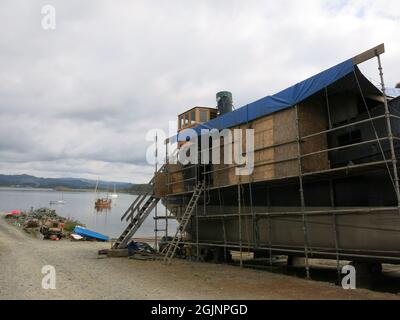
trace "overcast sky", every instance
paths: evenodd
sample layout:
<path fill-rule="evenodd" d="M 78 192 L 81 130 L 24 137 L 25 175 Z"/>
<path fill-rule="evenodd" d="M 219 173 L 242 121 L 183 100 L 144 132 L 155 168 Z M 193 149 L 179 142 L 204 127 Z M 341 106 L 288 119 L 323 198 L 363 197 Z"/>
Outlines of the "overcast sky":
<path fill-rule="evenodd" d="M 24 173 L 48 177 L 74 177 L 97 178 L 133 182 L 146 182 L 154 168 L 146 163 L 146 131 L 155 128 L 167 129 L 169 121 L 176 121 L 176 115 L 195 105 L 215 106 L 215 92 L 222 90 L 233 91 L 235 107 L 239 107 L 265 96 L 274 93 L 376 45 L 385 42 L 387 52 L 383 58 L 387 85 L 394 87 L 400 80 L 400 0 L 312 1 L 186 1 L 100 1 L 66 1 L 0 0 L 0 173 L 9 174 Z M 47 3 L 56 8 L 56 30 L 43 30 L 41 9 Z M 362 69 L 373 82 L 380 78 L 374 64 L 368 63 Z"/>

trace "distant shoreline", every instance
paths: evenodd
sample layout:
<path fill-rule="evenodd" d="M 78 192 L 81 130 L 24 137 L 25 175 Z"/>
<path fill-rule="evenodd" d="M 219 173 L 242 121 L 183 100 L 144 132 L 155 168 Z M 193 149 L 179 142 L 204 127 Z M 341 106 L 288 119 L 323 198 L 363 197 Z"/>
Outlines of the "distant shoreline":
<path fill-rule="evenodd" d="M 82 189 L 62 188 L 47 188 L 25 187 L 5 186 L 0 186 L 0 191 L 3 190 L 24 191 L 44 191 L 65 192 L 85 192 L 90 193 L 90 192 L 94 193 L 94 189 Z M 129 192 L 125 190 L 120 190 L 116 192 L 119 194 L 123 194 L 140 195 L 140 193 L 137 193 Z M 98 189 L 98 192 L 102 193 L 106 193 L 108 191 L 104 189 Z M 110 193 L 112 191 L 108 190 L 109 194 Z"/>

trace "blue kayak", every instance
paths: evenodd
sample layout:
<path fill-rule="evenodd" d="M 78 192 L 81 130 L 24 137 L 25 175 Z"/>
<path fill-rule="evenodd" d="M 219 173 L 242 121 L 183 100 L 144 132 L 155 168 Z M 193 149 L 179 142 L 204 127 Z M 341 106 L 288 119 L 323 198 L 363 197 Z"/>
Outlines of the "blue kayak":
<path fill-rule="evenodd" d="M 85 228 L 84 227 L 76 226 L 73 231 L 74 233 L 86 238 L 96 239 L 97 240 L 104 241 L 108 241 L 109 239 L 109 237 L 95 232 Z"/>

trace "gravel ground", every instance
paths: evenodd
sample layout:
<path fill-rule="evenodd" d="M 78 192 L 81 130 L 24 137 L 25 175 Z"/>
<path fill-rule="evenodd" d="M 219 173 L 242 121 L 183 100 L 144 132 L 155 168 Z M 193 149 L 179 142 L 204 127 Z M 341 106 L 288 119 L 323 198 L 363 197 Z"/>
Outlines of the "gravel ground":
<path fill-rule="evenodd" d="M 8 223 L 1 214 L 0 219 L 0 299 L 194 299 L 362 299 L 399 299 L 397 295 L 375 292 L 363 289 L 347 291 L 327 283 L 306 280 L 284 275 L 249 269 L 242 269 L 232 266 L 197 263 L 175 260 L 171 266 L 167 266 L 158 261 L 140 261 L 123 258 L 111 258 L 101 259 L 96 255 L 99 249 L 109 248 L 109 244 L 91 242 L 47 241 L 37 239 Z M 41 284 L 43 275 L 40 269 L 45 265 L 53 265 L 56 269 L 56 290 L 43 290 Z"/>

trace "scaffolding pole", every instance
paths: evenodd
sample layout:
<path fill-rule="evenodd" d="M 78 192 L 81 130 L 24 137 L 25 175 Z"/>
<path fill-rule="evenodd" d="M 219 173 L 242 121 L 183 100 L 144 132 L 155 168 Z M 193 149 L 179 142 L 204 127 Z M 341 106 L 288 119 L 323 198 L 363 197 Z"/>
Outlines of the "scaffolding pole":
<path fill-rule="evenodd" d="M 268 218 L 268 237 L 269 255 L 269 261 L 270 271 L 272 271 L 272 264 L 273 260 L 272 253 L 272 219 L 269 215 Z"/>
<path fill-rule="evenodd" d="M 268 225 L 268 236 L 269 254 L 269 259 L 270 271 L 272 271 L 272 264 L 273 260 L 272 253 L 272 220 L 271 216 L 268 215 L 267 219 Z M 267 187 L 267 211 L 269 211 L 271 203 L 270 202 L 270 189 L 271 188 Z"/>
<path fill-rule="evenodd" d="M 196 233 L 196 261 L 198 262 L 200 258 L 199 241 L 199 227 L 198 210 L 198 204 L 196 203 L 195 215 Z"/>
<path fill-rule="evenodd" d="M 341 130 L 360 124 L 369 123 L 373 124 L 373 121 L 380 119 L 389 118 L 389 126 L 390 124 L 390 118 L 400 119 L 400 117 L 393 116 L 389 111 L 385 113 L 387 114 L 380 115 L 366 119 L 359 120 L 345 125 L 330 128 L 326 130 L 303 136 L 298 137 L 301 140 L 305 140 L 317 136 Z M 321 150 L 317 152 L 301 155 L 301 157 L 306 157 L 311 156 L 322 153 L 327 153 L 331 151 L 336 151 L 341 150 L 346 148 L 355 147 L 367 144 L 378 143 L 382 141 L 392 139 L 392 141 L 396 140 L 400 140 L 399 138 L 393 136 L 393 133 L 391 137 L 377 138 L 372 140 L 359 142 L 354 144 L 327 149 Z M 254 165 L 256 167 L 260 166 L 269 165 L 298 160 L 296 156 L 291 158 L 289 158 L 276 161 L 266 161 L 255 162 Z M 225 167 L 209 171 L 204 170 L 203 175 L 207 175 L 213 173 L 221 171 L 225 171 L 234 168 L 238 167 L 240 165 L 230 165 Z M 277 144 L 273 144 L 269 146 L 264 147 L 259 150 L 254 150 L 254 152 L 262 151 L 268 149 L 278 147 L 282 145 L 282 142 Z M 190 178 L 170 183 L 171 184 L 177 184 L 195 180 L 195 177 Z M 346 166 L 347 167 L 343 167 L 327 170 L 325 172 L 335 171 L 339 169 L 347 169 L 350 167 Z M 194 166 L 189 166 L 176 171 L 174 172 L 181 172 L 189 169 Z M 283 143 L 286 144 L 297 143 L 297 139 Z M 216 188 L 222 188 L 226 186 L 218 186 L 216 187 L 209 187 L 209 191 Z M 321 172 L 312 172 L 310 173 L 305 173 L 308 175 L 318 174 Z M 386 107 L 388 110 L 387 102 L 386 98 Z M 368 166 L 368 163 L 364 164 Z M 360 93 L 362 94 L 362 90 Z"/>
<path fill-rule="evenodd" d="M 393 134 L 390 117 L 390 111 L 388 106 L 388 102 L 387 98 L 383 72 L 383 68 L 381 63 L 381 59 L 379 54 L 377 54 L 378 67 L 381 83 L 381 87 L 383 95 L 385 111 L 386 124 L 387 126 L 389 140 L 391 153 L 391 157 L 393 169 L 395 186 L 395 190 L 398 202 L 399 212 L 400 214 L 400 193 L 399 180 L 397 166 L 397 160 L 395 152 Z"/>
<path fill-rule="evenodd" d="M 339 249 L 339 242 L 337 226 L 337 218 L 335 213 L 333 213 L 332 216 L 333 230 L 335 242 L 336 260 L 336 264 L 338 280 L 338 284 L 340 284 L 341 276 L 340 262 Z M 330 105 L 329 100 L 328 89 L 326 86 L 325 91 L 326 99 L 326 103 L 328 119 L 329 130 L 333 130 L 333 126 L 331 116 Z M 335 208 L 335 203 L 334 188 L 333 181 L 331 178 L 329 181 L 329 189 L 331 206 L 334 211 Z"/>
<path fill-rule="evenodd" d="M 244 220 L 246 235 L 246 239 L 248 246 L 250 243 L 250 238 L 249 233 L 248 220 L 246 216 L 244 219 Z M 243 184 L 239 184 L 241 191 L 241 196 L 242 200 L 243 208 L 246 208 L 245 193 L 244 185 Z M 251 218 L 253 218 L 254 214 L 255 213 L 250 212 Z M 248 253 L 250 253 L 250 249 L 248 249 Z M 253 245 L 253 249 L 255 249 L 254 247 L 254 243 Z M 253 225 L 252 226 L 253 228 Z"/>
<path fill-rule="evenodd" d="M 333 209 L 315 210 L 309 210 L 305 211 L 308 216 L 314 215 L 319 216 L 322 214 L 328 214 L 345 215 L 358 213 L 363 214 L 365 213 L 382 212 L 397 210 L 399 208 L 398 207 L 377 207 L 373 208 L 369 207 L 356 207 L 349 209 L 337 209 L 331 210 Z M 267 212 L 261 213 L 263 212 L 256 213 L 257 216 L 275 217 L 302 216 L 304 211 L 280 211 L 278 212 Z M 223 215 L 210 215 L 199 217 L 201 219 L 218 219 L 222 217 L 230 218 L 228 217 L 236 218 L 240 215 L 236 214 L 225 214 Z M 241 216 L 251 216 L 251 213 L 242 213 Z"/>
<path fill-rule="evenodd" d="M 301 152 L 300 127 L 299 122 L 298 105 L 296 105 L 295 108 L 296 127 L 297 141 L 298 160 L 299 182 L 299 189 L 301 205 L 302 217 L 302 225 L 304 237 L 304 245 L 305 263 L 306 275 L 307 279 L 310 279 L 310 274 L 308 257 L 309 253 L 308 254 L 309 247 L 308 242 L 308 238 L 307 221 L 306 221 L 304 189 L 303 185 L 302 168 Z"/>
<path fill-rule="evenodd" d="M 227 239 L 226 228 L 224 215 L 223 214 L 223 210 L 221 196 L 220 189 L 218 189 L 218 193 L 220 205 L 219 213 L 221 214 L 221 220 L 223 232 L 224 244 L 225 244 L 224 251 L 224 261 L 227 261 L 227 247 L 226 249 Z"/>
<path fill-rule="evenodd" d="M 225 220 L 223 216 L 221 219 L 223 232 L 224 246 L 224 260 L 227 261 L 227 238 L 226 231 Z"/>
<path fill-rule="evenodd" d="M 340 284 L 341 276 L 340 260 L 339 247 L 339 241 L 337 225 L 337 217 L 335 213 L 333 212 L 332 216 L 333 230 L 335 242 L 336 259 L 336 263 L 338 279 L 338 284 Z M 330 180 L 330 198 L 332 209 L 335 209 L 335 202 L 334 193 L 333 182 L 334 181 Z"/>
<path fill-rule="evenodd" d="M 283 145 L 297 143 L 297 156 L 277 161 L 256 162 L 254 166 L 261 166 L 297 160 L 298 168 L 298 174 L 288 178 L 298 179 L 301 208 L 300 212 L 271 212 L 270 207 L 269 184 L 267 188 L 268 198 L 268 213 L 260 213 L 253 209 L 252 179 L 245 184 L 249 185 L 251 212 L 242 212 L 242 203 L 245 199 L 245 194 L 242 190 L 243 185 L 240 180 L 237 186 L 238 198 L 238 214 L 224 214 L 221 204 L 220 190 L 233 185 L 212 187 L 211 183 L 212 179 L 207 179 L 209 174 L 237 167 L 237 165 L 232 165 L 208 171 L 205 163 L 201 172 L 201 165 L 196 166 L 195 177 L 173 182 L 169 182 L 169 171 L 167 175 L 167 182 L 168 186 L 195 180 L 197 185 L 197 172 L 200 180 L 204 180 L 205 186 L 203 197 L 203 215 L 198 215 L 198 205 L 196 205 L 196 235 L 197 261 L 199 257 L 200 246 L 199 231 L 199 220 L 216 218 L 220 219 L 222 225 L 224 256 L 226 260 L 228 248 L 238 248 L 240 252 L 240 266 L 243 267 L 243 248 L 269 250 L 270 256 L 270 265 L 272 269 L 272 253 L 280 249 L 274 249 L 272 242 L 272 218 L 287 215 L 301 215 L 302 228 L 304 239 L 305 266 L 307 278 L 310 278 L 309 255 L 319 251 L 314 251 L 309 242 L 308 225 L 308 217 L 314 214 L 332 214 L 333 233 L 335 238 L 335 251 L 329 254 L 336 258 L 336 264 L 339 280 L 341 276 L 340 263 L 341 253 L 340 248 L 337 217 L 341 214 L 346 214 L 358 212 L 367 212 L 393 210 L 393 208 L 384 207 L 380 208 L 369 208 L 337 209 L 335 202 L 334 187 L 333 174 L 341 171 L 374 166 L 384 164 L 389 168 L 390 162 L 393 167 L 394 183 L 397 200 L 397 208 L 400 214 L 400 187 L 394 141 L 400 139 L 393 136 L 391 120 L 400 118 L 390 114 L 383 74 L 383 70 L 379 54 L 376 53 L 381 81 L 384 102 L 385 114 L 372 117 L 369 113 L 369 118 L 360 120 L 333 128 L 329 102 L 328 87 L 325 88 L 327 114 L 329 129 L 306 135 L 302 137 L 300 131 L 299 106 L 295 105 L 296 129 L 296 139 L 282 143 L 274 144 L 253 151 L 257 152 Z M 391 156 L 391 160 L 386 160 L 385 155 L 383 161 L 366 163 L 312 172 L 303 172 L 302 159 L 315 155 L 370 144 L 378 142 L 380 146 L 382 141 L 389 141 Z M 304 140 L 320 135 L 338 131 L 361 124 L 370 123 L 374 126 L 374 120 L 385 119 L 386 123 L 388 136 L 380 138 L 378 135 L 375 139 L 318 151 L 302 155 L 301 145 Z M 307 210 L 304 192 L 304 183 L 308 177 L 326 173 L 332 173 L 332 175 L 325 178 L 329 181 L 329 188 L 331 203 L 330 209 L 322 210 Z M 232 245 L 227 242 L 226 219 L 230 217 L 238 218 L 239 245 Z M 207 215 L 207 192 L 218 189 L 220 200 L 220 215 Z M 262 248 L 259 237 L 259 216 L 266 216 L 268 221 L 268 248 Z M 243 243 L 242 217 L 245 218 L 247 233 L 247 222 L 251 215 L 253 226 L 253 244 L 250 243 L 248 234 L 246 247 Z M 201 245 L 217 245 L 214 243 L 207 243 L 201 242 Z M 181 172 L 190 168 L 186 167 L 174 172 Z M 184 192 L 180 195 L 184 198 L 186 193 Z M 332 224 L 328 219 L 328 225 Z M 285 180 L 281 178 L 277 180 Z"/>
<path fill-rule="evenodd" d="M 348 249 L 349 251 L 353 251 L 356 253 L 342 253 L 343 258 L 357 258 L 380 259 L 392 263 L 396 263 L 396 264 L 400 262 L 400 252 L 393 252 L 398 256 L 387 256 L 372 254 L 366 254 L 359 250 L 352 250 Z M 304 252 L 303 248 L 299 249 L 286 248 L 275 246 L 272 249 L 272 251 L 277 252 L 281 254 L 300 254 Z M 331 256 L 334 257 L 336 253 L 328 250 L 324 251 L 324 248 L 320 248 L 313 251 L 315 255 Z M 220 247 L 225 247 L 225 245 L 215 242 L 201 242 L 201 246 Z M 241 249 L 237 244 L 230 243 L 227 247 L 234 249 Z M 270 250 L 269 247 L 261 247 L 258 249 L 266 251 Z M 191 245 L 195 244 L 192 242 L 184 242 L 184 244 Z M 249 248 L 252 246 L 243 246 Z"/>
<path fill-rule="evenodd" d="M 243 267 L 243 251 L 242 236 L 242 232 L 241 213 L 241 192 L 240 185 L 239 183 L 237 187 L 238 193 L 238 224 L 239 240 L 240 258 L 240 267 Z"/>
<path fill-rule="evenodd" d="M 166 197 L 165 202 L 165 214 L 166 218 L 165 223 L 165 240 L 168 241 L 168 220 L 168 197 Z M 169 161 L 168 150 L 168 144 L 166 143 L 165 151 L 165 155 L 166 163 L 170 162 Z M 168 184 L 168 166 L 165 167 L 166 177 L 166 181 Z"/>
<path fill-rule="evenodd" d="M 154 214 L 154 223 L 155 231 L 154 248 L 157 252 L 158 250 L 158 208 L 157 204 L 154 209 L 155 209 Z M 156 132 L 155 139 L 155 146 L 156 144 L 155 153 L 155 171 L 154 175 L 155 177 L 158 171 L 158 136 Z"/>
<path fill-rule="evenodd" d="M 249 185 L 250 201 L 250 203 L 252 218 L 252 231 L 253 229 L 252 235 L 252 239 L 254 247 L 254 250 L 256 250 L 259 241 L 258 232 L 258 223 L 256 213 L 254 210 L 253 205 L 253 199 L 252 184 L 251 182 L 247 185 Z"/>

